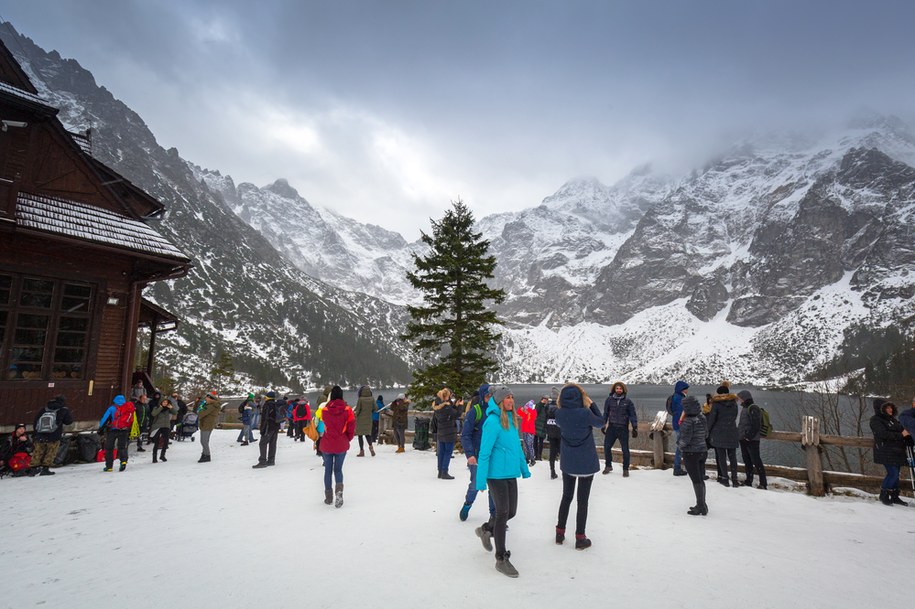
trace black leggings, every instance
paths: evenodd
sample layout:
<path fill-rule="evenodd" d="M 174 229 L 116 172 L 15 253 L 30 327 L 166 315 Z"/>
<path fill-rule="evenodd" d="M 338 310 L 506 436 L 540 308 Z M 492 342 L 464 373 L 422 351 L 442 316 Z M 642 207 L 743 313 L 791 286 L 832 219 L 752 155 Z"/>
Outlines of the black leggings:
<path fill-rule="evenodd" d="M 683 458 L 686 470 L 693 484 L 704 484 L 704 471 L 702 468 L 702 459 L 703 453 L 691 453 L 682 453 Z"/>
<path fill-rule="evenodd" d="M 169 434 L 170 430 L 167 428 L 158 428 L 153 435 L 151 439 L 154 451 L 161 448 L 163 456 L 169 444 Z"/>
<path fill-rule="evenodd" d="M 506 529 L 507 521 L 511 519 L 516 515 L 518 498 L 517 478 L 509 479 L 487 479 L 490 495 L 495 507 L 495 511 L 491 516 L 487 527 L 492 534 L 495 544 L 496 558 L 504 558 L 506 550 Z"/>
<path fill-rule="evenodd" d="M 576 479 L 578 481 L 576 535 L 584 535 L 587 521 L 589 498 L 594 475 L 578 477 L 563 473 L 563 492 L 559 510 L 557 528 L 565 529 L 573 496 L 575 492 Z"/>
<path fill-rule="evenodd" d="M 555 467 L 555 462 L 559 455 L 560 442 L 560 438 L 549 438 L 549 459 L 551 471 L 554 471 Z"/>
<path fill-rule="evenodd" d="M 358 443 L 361 452 L 364 449 L 363 438 L 367 441 L 370 447 L 372 446 L 373 442 L 373 437 L 370 435 L 358 435 Z"/>

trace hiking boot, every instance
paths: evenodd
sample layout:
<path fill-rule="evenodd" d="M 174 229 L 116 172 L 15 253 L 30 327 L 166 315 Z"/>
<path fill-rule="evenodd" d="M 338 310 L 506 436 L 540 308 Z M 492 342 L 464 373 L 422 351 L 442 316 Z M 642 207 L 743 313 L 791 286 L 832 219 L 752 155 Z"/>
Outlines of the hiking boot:
<path fill-rule="evenodd" d="M 355 456 L 360 457 L 364 457 L 365 455 L 364 450 L 361 449 L 357 455 Z"/>
<path fill-rule="evenodd" d="M 127 466 L 127 462 L 122 461 L 120 464 L 119 469 L 120 472 L 126 471 L 125 470 Z"/>
<path fill-rule="evenodd" d="M 589 548 L 592 544 L 591 540 L 587 538 L 585 534 L 579 535 L 576 534 L 576 538 L 575 547 L 576 550 L 583 550 Z"/>
<path fill-rule="evenodd" d="M 48 467 L 43 467 L 38 475 L 41 476 L 51 475 L 55 475 L 56 472 L 51 471 Z M 896 496 L 898 500 L 898 490 Z"/>
<path fill-rule="evenodd" d="M 136 452 L 146 452 L 146 451 L 142 446 L 138 446 L 136 450 L 138 451 Z"/>
<path fill-rule="evenodd" d="M 555 530 L 555 543 L 559 545 L 564 544 L 565 534 L 565 528 L 561 528 L 557 526 Z"/>
<path fill-rule="evenodd" d="M 901 505 L 906 506 L 909 504 L 899 498 L 900 490 L 897 488 L 891 490 L 890 495 L 890 499 L 892 504 L 897 505 Z M 47 468 L 44 469 L 47 471 Z"/>
<path fill-rule="evenodd" d="M 374 449 L 372 445 L 369 445 L 369 450 L 372 457 L 374 457 L 376 454 Z"/>
<path fill-rule="evenodd" d="M 334 496 L 333 493 L 332 489 L 325 489 L 325 494 L 324 503 L 328 505 L 330 505 L 333 501 Z"/>
<path fill-rule="evenodd" d="M 245 441 L 243 442 L 241 442 L 241 446 L 245 446 L 249 445 L 249 442 Z"/>
<path fill-rule="evenodd" d="M 460 510 L 459 517 L 461 521 L 465 521 L 468 519 L 470 508 L 471 510 L 471 505 L 465 503 Z"/>
<path fill-rule="evenodd" d="M 492 533 L 481 525 L 475 529 L 475 533 L 480 539 L 484 549 L 489 552 L 491 552 L 493 548 L 491 541 Z"/>
<path fill-rule="evenodd" d="M 740 484 L 737 478 L 735 477 L 736 478 L 732 478 L 731 483 L 734 488 L 736 488 L 740 486 Z"/>
<path fill-rule="evenodd" d="M 344 484 L 337 484 L 335 487 L 335 499 L 334 504 L 335 508 L 341 508 L 344 502 L 343 494 Z"/>
<path fill-rule="evenodd" d="M 198 463 L 201 463 L 206 462 L 206 455 L 204 455 L 203 452 L 198 460 Z"/>
<path fill-rule="evenodd" d="M 674 469 L 673 474 L 675 476 L 686 476 L 687 474 L 686 470 L 680 469 Z"/>
<path fill-rule="evenodd" d="M 516 578 L 520 575 L 518 572 L 509 560 L 510 556 L 510 552 L 506 551 L 502 558 L 497 557 L 495 566 L 497 571 L 511 578 Z"/>
<path fill-rule="evenodd" d="M 265 462 L 259 462 L 251 467 L 254 469 L 259 469 L 268 467 L 267 463 Z"/>
<path fill-rule="evenodd" d="M 440 477 L 443 479 L 449 480 L 453 480 L 455 476 L 451 476 L 448 471 L 449 470 L 443 470 Z"/>
<path fill-rule="evenodd" d="M 730 487 L 730 484 L 727 478 L 722 477 L 718 477 L 717 480 L 718 483 L 721 484 L 726 487 Z"/>
<path fill-rule="evenodd" d="M 603 469 L 602 474 L 606 475 L 612 472 L 612 467 L 609 465 L 608 465 Z"/>
<path fill-rule="evenodd" d="M 890 497 L 890 492 L 885 489 L 881 489 L 879 497 L 880 502 L 884 505 L 889 506 L 893 506 L 892 501 Z"/>
<path fill-rule="evenodd" d="M 113 470 L 113 468 L 111 467 L 105 467 L 103 470 L 103 472 L 112 472 Z"/>
<path fill-rule="evenodd" d="M 442 470 L 439 470 L 437 476 L 438 479 L 441 479 L 442 477 Z"/>
<path fill-rule="evenodd" d="M 163 449 L 161 456 L 160 455 L 160 460 L 163 462 L 167 462 L 167 459 L 165 455 L 165 451 Z"/>
<path fill-rule="evenodd" d="M 275 461 L 269 461 L 269 459 L 266 463 L 266 467 L 275 466 Z"/>
<path fill-rule="evenodd" d="M 155 451 L 153 452 L 152 463 L 157 463 L 158 461 L 157 452 Z"/>
<path fill-rule="evenodd" d="M 629 477 L 629 470 L 628 468 L 624 468 L 623 473 L 623 477 Z"/>

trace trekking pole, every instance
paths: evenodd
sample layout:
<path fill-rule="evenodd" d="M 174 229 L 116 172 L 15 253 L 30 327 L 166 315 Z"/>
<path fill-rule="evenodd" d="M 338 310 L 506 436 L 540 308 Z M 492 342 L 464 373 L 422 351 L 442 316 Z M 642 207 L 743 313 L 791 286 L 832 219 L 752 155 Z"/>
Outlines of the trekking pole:
<path fill-rule="evenodd" d="M 908 462 L 910 469 L 910 480 L 912 485 L 913 493 L 915 493 L 915 447 L 909 445 L 907 446 L 908 456 Z"/>

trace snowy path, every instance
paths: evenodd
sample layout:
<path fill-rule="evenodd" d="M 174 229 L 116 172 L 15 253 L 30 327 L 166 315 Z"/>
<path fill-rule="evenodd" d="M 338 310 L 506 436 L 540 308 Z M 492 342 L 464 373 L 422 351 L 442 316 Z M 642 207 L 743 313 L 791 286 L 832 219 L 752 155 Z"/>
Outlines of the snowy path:
<path fill-rule="evenodd" d="M 235 444 L 236 431 L 216 431 L 213 437 L 213 462 L 197 465 L 199 443 L 173 443 L 168 463 L 151 464 L 151 452 L 132 456 L 127 472 L 103 474 L 97 464 L 68 466 L 52 477 L 5 479 L 0 482 L 4 531 L 0 539 L 0 563 L 6 584 L 0 607 L 184 608 L 207 609 L 212 607 L 434 609 L 483 606 L 545 608 L 570 606 L 749 608 L 827 607 L 831 609 L 902 605 L 909 600 L 894 574 L 911 560 L 914 527 L 905 508 L 888 508 L 871 501 L 841 498 L 816 499 L 793 493 L 709 486 L 709 517 L 686 516 L 693 495 L 687 478 L 674 478 L 667 472 L 641 470 L 624 480 L 618 472 L 597 478 L 592 494 L 588 533 L 595 545 L 585 552 L 552 543 L 561 482 L 550 480 L 546 461 L 534 466 L 532 479 L 520 482 L 519 514 L 511 523 L 507 543 L 521 578 L 513 581 L 497 573 L 472 531 L 485 515 L 485 494 L 479 498 L 467 523 L 457 519 L 468 477 L 462 455 L 453 460 L 454 481 L 436 480 L 434 454 L 411 451 L 397 456 L 389 446 L 379 448 L 377 457 L 356 458 L 356 442 L 345 463 L 346 503 L 340 510 L 323 504 L 322 466 L 309 448 L 281 436 L 276 467 L 252 471 L 258 447 Z"/>

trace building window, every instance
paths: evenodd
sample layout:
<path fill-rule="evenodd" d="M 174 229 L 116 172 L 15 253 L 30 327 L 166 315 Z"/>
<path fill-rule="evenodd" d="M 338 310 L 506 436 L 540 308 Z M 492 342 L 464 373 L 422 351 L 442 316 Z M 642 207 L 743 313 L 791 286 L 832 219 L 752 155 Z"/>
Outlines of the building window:
<path fill-rule="evenodd" d="M 0 338 L 4 347 L 0 362 L 5 380 L 18 380 L 84 379 L 94 291 L 91 285 L 68 281 L 0 273 Z"/>

